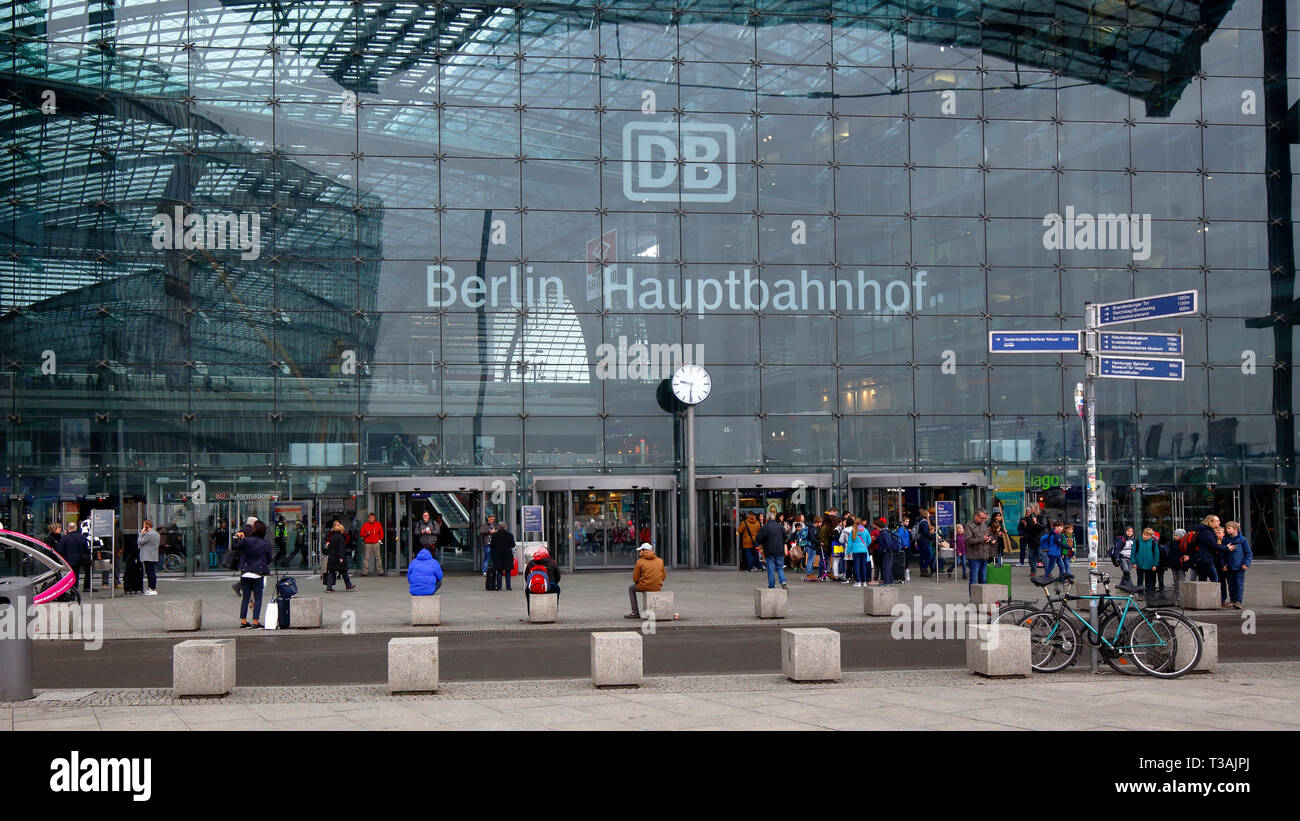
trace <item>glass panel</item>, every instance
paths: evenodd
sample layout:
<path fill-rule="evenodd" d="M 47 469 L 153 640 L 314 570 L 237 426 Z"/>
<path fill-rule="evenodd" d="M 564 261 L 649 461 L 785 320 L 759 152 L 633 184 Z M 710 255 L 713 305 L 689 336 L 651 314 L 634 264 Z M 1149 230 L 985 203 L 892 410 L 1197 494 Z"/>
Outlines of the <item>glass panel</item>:
<path fill-rule="evenodd" d="M 616 524 L 616 518 L 609 509 L 609 494 L 604 491 L 572 491 L 573 521 L 574 565 L 574 569 L 604 567 L 606 563 L 606 554 L 610 540 L 610 532 Z"/>

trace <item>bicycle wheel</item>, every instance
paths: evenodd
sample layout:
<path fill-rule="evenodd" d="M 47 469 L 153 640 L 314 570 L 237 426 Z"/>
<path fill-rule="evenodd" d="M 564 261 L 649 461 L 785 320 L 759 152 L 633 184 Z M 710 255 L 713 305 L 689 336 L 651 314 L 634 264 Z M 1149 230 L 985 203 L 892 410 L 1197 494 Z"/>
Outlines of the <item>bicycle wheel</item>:
<path fill-rule="evenodd" d="M 1056 672 L 1071 666 L 1079 651 L 1079 642 L 1076 630 L 1064 619 L 1047 610 L 1040 610 L 1028 615 L 1019 625 L 1030 629 L 1031 651 L 1031 666 L 1034 671 L 1047 673 Z"/>
<path fill-rule="evenodd" d="M 1128 650 L 1129 641 L 1119 634 L 1120 623 L 1118 614 L 1109 611 L 1102 619 L 1099 628 L 1100 635 L 1109 643 L 1109 647 L 1104 643 L 1099 644 L 1099 653 L 1108 666 L 1119 673 L 1127 675 L 1140 675 L 1143 671 L 1133 663 L 1131 654 Z M 1140 621 L 1135 613 L 1125 620 L 1124 632 L 1128 632 L 1135 621 Z"/>
<path fill-rule="evenodd" d="M 1036 605 L 1022 604 L 1008 604 L 1001 607 L 991 620 L 992 624 L 1002 623 L 1017 626 L 1022 626 L 1025 619 L 1033 613 L 1038 612 L 1040 608 Z"/>
<path fill-rule="evenodd" d="M 1132 659 L 1148 675 L 1163 678 L 1177 678 L 1194 669 L 1200 660 L 1203 648 L 1201 632 L 1188 618 L 1171 611 L 1146 611 L 1147 620 L 1135 623 L 1127 632 L 1127 642 L 1132 649 Z"/>
<path fill-rule="evenodd" d="M 180 572 L 183 568 L 183 557 L 177 554 L 169 553 L 164 555 L 163 565 L 165 570 L 169 572 Z"/>

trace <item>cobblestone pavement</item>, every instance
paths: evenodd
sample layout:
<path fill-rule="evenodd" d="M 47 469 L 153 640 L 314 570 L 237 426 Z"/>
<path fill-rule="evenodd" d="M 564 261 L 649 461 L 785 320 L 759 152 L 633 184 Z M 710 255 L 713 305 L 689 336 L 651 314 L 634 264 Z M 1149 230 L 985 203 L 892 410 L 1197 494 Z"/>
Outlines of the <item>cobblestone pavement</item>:
<path fill-rule="evenodd" d="M 446 683 L 437 694 L 390 696 L 383 686 L 239 688 L 221 699 L 174 698 L 168 689 L 40 691 L 34 700 L 0 705 L 0 730 L 514 730 L 541 727 L 558 730 L 673 729 L 724 730 L 960 730 L 1300 730 L 1300 663 L 1221 665 L 1218 673 L 1189 675 L 1173 681 L 1108 673 L 1073 672 L 991 681 L 960 670 L 853 673 L 836 683 L 793 683 L 778 675 L 650 677 L 640 689 L 597 689 L 584 680 L 472 683 Z"/>
<path fill-rule="evenodd" d="M 105 639 L 170 636 L 162 630 L 165 601 L 172 599 L 201 599 L 203 603 L 203 636 L 237 635 L 239 600 L 231 590 L 233 576 L 225 574 L 185 579 L 160 579 L 158 597 L 97 595 L 90 601 L 103 605 Z M 677 614 L 687 624 L 741 624 L 754 622 L 753 589 L 767 586 L 765 573 L 708 570 L 690 571 L 669 570 L 667 589 L 674 591 Z M 405 577 L 391 573 L 384 577 L 353 577 L 358 590 L 326 594 L 317 577 L 297 577 L 301 595 L 323 597 L 324 627 L 338 630 L 349 610 L 356 632 L 394 632 L 409 628 L 410 606 Z M 520 627 L 526 612 L 519 578 L 512 592 L 486 592 L 482 575 L 450 575 L 441 590 L 443 628 L 461 630 L 499 630 Z M 560 620 L 554 627 L 627 628 L 629 572 L 591 571 L 566 574 L 561 583 Z M 802 582 L 798 573 L 789 573 L 790 596 L 788 624 L 831 624 L 863 620 L 863 591 L 846 584 Z M 1259 561 L 1247 572 L 1245 606 L 1259 613 L 1288 613 L 1300 616 L 1300 610 L 1282 608 L 1280 579 L 1300 578 L 1300 562 Z M 900 601 L 910 604 L 917 594 L 927 603 L 949 604 L 968 601 L 967 584 L 961 580 L 918 578 L 914 572 L 913 581 L 899 586 Z M 1043 595 L 1027 581 L 1028 569 L 1012 566 L 1014 597 L 1040 599 Z M 1086 565 L 1075 564 L 1075 573 L 1084 580 L 1074 592 L 1086 592 Z M 1103 570 L 1119 579 L 1118 571 L 1105 560 Z M 532 625 L 531 630 L 547 629 L 546 625 Z M 656 614 L 659 619 L 672 618 L 671 614 Z"/>

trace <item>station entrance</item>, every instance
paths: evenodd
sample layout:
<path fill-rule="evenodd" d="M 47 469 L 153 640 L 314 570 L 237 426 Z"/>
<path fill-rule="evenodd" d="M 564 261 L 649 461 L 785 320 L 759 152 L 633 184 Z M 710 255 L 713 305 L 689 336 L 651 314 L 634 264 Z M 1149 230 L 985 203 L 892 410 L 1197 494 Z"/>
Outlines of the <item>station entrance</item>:
<path fill-rule="evenodd" d="M 752 512 L 759 521 L 767 514 L 783 514 L 788 518 L 803 514 L 808 522 L 829 507 L 831 478 L 829 474 L 744 474 L 725 476 L 697 477 L 698 567 L 734 570 L 740 566 L 741 546 L 740 526 Z"/>
<path fill-rule="evenodd" d="M 893 523 L 907 515 L 914 523 L 920 510 L 932 508 L 940 501 L 956 501 L 956 523 L 971 522 L 976 509 L 982 507 L 992 512 L 988 496 L 989 479 L 982 473 L 915 473 L 911 474 L 860 474 L 847 477 L 850 494 L 846 510 L 856 517 L 866 516 L 873 521 L 882 517 Z"/>
<path fill-rule="evenodd" d="M 638 545 L 648 542 L 670 568 L 684 563 L 678 553 L 678 515 L 676 509 L 676 481 L 673 475 L 638 475 L 634 476 L 600 476 L 540 477 L 533 479 L 534 500 L 543 507 L 544 538 L 553 557 L 562 568 L 573 570 L 634 567 Z"/>
<path fill-rule="evenodd" d="M 513 476 L 485 477 L 452 477 L 409 477 L 374 479 L 369 482 L 367 490 L 367 513 L 374 512 L 384 529 L 384 562 L 388 570 L 404 571 L 419 551 L 423 514 L 427 512 L 432 523 L 440 515 L 452 532 L 450 543 L 443 548 L 441 563 L 445 571 L 466 571 L 481 572 L 485 556 L 485 545 L 480 529 L 489 516 L 495 516 L 519 539 L 515 502 L 517 483 Z M 359 544 L 360 557 L 364 561 L 364 547 Z M 435 524 L 432 529 L 436 537 L 438 529 Z"/>

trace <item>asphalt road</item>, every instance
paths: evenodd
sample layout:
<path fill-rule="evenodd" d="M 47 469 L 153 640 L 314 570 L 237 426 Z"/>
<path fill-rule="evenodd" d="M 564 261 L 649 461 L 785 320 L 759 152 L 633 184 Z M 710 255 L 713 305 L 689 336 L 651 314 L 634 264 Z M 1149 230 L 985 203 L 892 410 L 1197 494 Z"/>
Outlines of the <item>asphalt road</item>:
<path fill-rule="evenodd" d="M 387 681 L 386 646 L 393 633 L 344 635 L 334 632 L 303 636 L 263 632 L 237 638 L 238 680 L 240 686 L 277 686 L 379 684 Z M 453 681 L 583 678 L 590 676 L 589 630 L 554 629 L 533 633 L 514 631 L 480 632 L 440 631 L 440 678 Z M 780 671 L 780 623 L 749 626 L 660 626 L 656 634 L 643 638 L 644 670 L 647 676 L 760 673 Z M 175 638 L 111 640 L 96 651 L 86 651 L 80 642 L 36 642 L 34 650 L 36 688 L 171 687 L 171 646 L 185 638 Z M 965 666 L 964 645 L 960 640 L 893 640 L 888 623 L 828 626 L 840 632 L 843 670 L 955 668 Z M 1235 613 L 1196 617 L 1218 623 L 1220 661 L 1228 662 L 1300 661 L 1300 619 L 1284 614 L 1258 616 L 1256 635 L 1244 636 Z"/>

